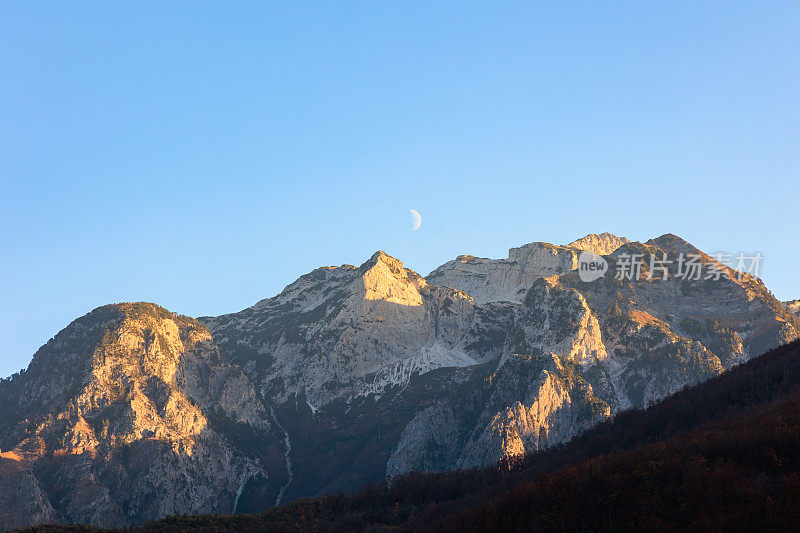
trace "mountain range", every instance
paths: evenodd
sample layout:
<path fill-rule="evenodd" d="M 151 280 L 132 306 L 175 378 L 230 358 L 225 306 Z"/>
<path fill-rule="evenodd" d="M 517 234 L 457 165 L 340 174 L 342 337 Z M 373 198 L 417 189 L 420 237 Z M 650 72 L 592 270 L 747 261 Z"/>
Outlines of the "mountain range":
<path fill-rule="evenodd" d="M 800 340 L 772 350 L 701 384 L 683 389 L 646 409 L 628 409 L 566 443 L 482 468 L 429 474 L 412 473 L 370 485 L 360 492 L 302 499 L 255 515 L 228 515 L 172 516 L 134 529 L 146 533 L 188 531 L 411 531 L 560 531 L 796 531 L 800 489 Z M 67 527 L 65 531 L 82 531 L 81 527 Z"/>
<path fill-rule="evenodd" d="M 279 294 L 232 315 L 193 318 L 178 315 L 149 302 L 102 306 L 71 323 L 37 351 L 28 368 L 0 383 L 0 526 L 10 528 L 49 522 L 76 522 L 102 526 L 129 526 L 175 514 L 258 512 L 295 499 L 359 490 L 366 484 L 416 471 L 429 473 L 485 466 L 557 446 L 630 409 L 647 407 L 683 388 L 712 378 L 800 335 L 797 301 L 780 303 L 756 276 L 743 276 L 671 233 L 642 243 L 602 233 L 561 246 L 537 242 L 511 249 L 506 260 L 459 256 L 422 277 L 382 251 L 359 266 L 322 267 L 300 277 Z M 722 275 L 685 279 L 678 262 L 652 267 L 665 257 L 697 256 L 698 264 Z M 579 270 L 583 251 L 601 255 L 609 273 L 593 281 L 583 281 Z M 643 259 L 639 276 L 613 275 L 633 256 Z"/>

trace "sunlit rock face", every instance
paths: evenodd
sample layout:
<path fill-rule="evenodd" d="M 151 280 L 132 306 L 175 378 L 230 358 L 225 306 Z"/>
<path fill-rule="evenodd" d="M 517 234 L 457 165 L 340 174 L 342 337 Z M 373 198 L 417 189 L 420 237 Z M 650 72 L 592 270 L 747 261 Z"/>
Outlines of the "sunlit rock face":
<path fill-rule="evenodd" d="M 521 247 L 510 249 L 508 259 L 487 259 L 464 255 L 446 263 L 432 272 L 427 279 L 432 284 L 451 287 L 468 294 L 481 304 L 504 301 L 513 302 L 521 302 L 536 279 L 547 276 L 563 274 L 576 268 L 578 252 L 574 249 L 543 243 L 532 243 Z"/>
<path fill-rule="evenodd" d="M 640 243 L 600 233 L 562 247 L 537 242 L 510 250 L 508 259 L 494 260 L 460 256 L 422 277 L 382 251 L 360 266 L 321 267 L 299 278 L 278 294 L 238 313 L 197 319 L 176 315 L 153 304 L 121 304 L 102 307 L 73 322 L 38 351 L 26 372 L 0 384 L 0 527 L 16 527 L 48 521 L 84 522 L 112 526 L 131 525 L 168 514 L 254 512 L 300 497 L 361 489 L 365 484 L 414 470 L 430 472 L 484 465 L 562 443 L 623 408 L 646 406 L 685 386 L 695 384 L 798 336 L 797 302 L 778 303 L 759 279 L 732 276 L 716 280 L 680 280 L 674 264 L 652 280 L 646 266 L 640 279 L 616 279 L 614 270 L 626 255 L 639 254 L 646 265 L 651 257 L 695 253 L 706 266 L 716 262 L 673 234 Z M 582 250 L 603 254 L 610 272 L 593 282 L 583 282 L 575 269 Z"/>
<path fill-rule="evenodd" d="M 152 304 L 123 304 L 100 308 L 73 323 L 38 351 L 27 371 L 3 387 L 3 398 L 17 397 L 14 408 L 5 407 L 2 418 L 2 449 L 7 450 L 4 468 L 15 470 L 21 484 L 34 495 L 25 508 L 3 520 L 6 527 L 49 521 L 80 522 L 106 526 L 121 526 L 176 513 L 232 511 L 234 499 L 243 479 L 263 472 L 257 460 L 232 447 L 208 416 L 251 427 L 267 440 L 272 438 L 267 413 L 251 382 L 221 357 L 207 328 L 191 318 L 177 316 Z"/>
<path fill-rule="evenodd" d="M 670 265 L 667 279 L 648 279 L 646 271 L 640 280 L 619 280 L 610 275 L 593 283 L 582 283 L 575 273 L 562 277 L 562 283 L 580 290 L 591 309 L 596 309 L 608 357 L 606 376 L 612 381 L 620 407 L 628 405 L 646 405 L 662 398 L 683 386 L 694 384 L 798 336 L 798 320 L 783 309 L 759 279 L 753 277 L 740 279 L 736 273 L 674 235 L 666 235 L 643 243 L 628 243 L 611 254 L 612 269 L 621 254 L 641 253 L 647 265 L 651 257 L 677 257 L 680 253 L 700 255 L 705 265 L 715 264 L 729 275 L 718 279 L 679 280 L 676 264 Z"/>
<path fill-rule="evenodd" d="M 619 237 L 606 232 L 599 234 L 589 234 L 566 245 L 566 247 L 592 252 L 599 255 L 610 255 L 621 246 L 630 242 L 630 240 L 624 237 Z"/>
<path fill-rule="evenodd" d="M 510 458 L 566 441 L 610 415 L 610 407 L 593 393 L 592 386 L 574 374 L 573 369 L 565 369 L 559 360 L 551 356 L 542 358 L 534 356 L 516 354 L 499 371 L 495 378 L 498 384 L 488 403 L 488 408 L 482 414 L 487 423 L 477 435 L 468 441 L 458 461 L 458 466 L 464 468 L 483 466 L 499 459 Z M 506 391 L 510 388 L 524 387 L 511 396 Z"/>
<path fill-rule="evenodd" d="M 718 263 L 684 241 L 669 234 L 642 244 L 607 236 L 590 236 L 575 243 L 577 247 L 608 254 L 612 273 L 595 282 L 583 283 L 575 271 L 539 277 L 524 292 L 516 292 L 509 304 L 514 309 L 491 388 L 506 389 L 508 381 L 496 378 L 508 371 L 507 365 L 515 363 L 513 375 L 519 375 L 520 354 L 539 360 L 551 359 L 550 367 L 542 369 L 539 389 L 517 392 L 496 403 L 474 423 L 458 425 L 459 418 L 447 415 L 459 408 L 446 402 L 426 409 L 410 422 L 386 465 L 389 476 L 412 470 L 432 470 L 482 464 L 565 441 L 613 412 L 633 406 L 644 407 L 688 385 L 695 384 L 798 336 L 798 322 L 791 305 L 781 306 L 757 278 L 741 279 L 728 268 L 730 279 L 687 281 L 678 279 L 674 264 L 666 279 L 647 279 L 647 268 L 641 280 L 615 279 L 614 268 L 620 254 L 642 254 L 645 264 L 651 255 L 659 257 L 690 253 L 700 255 L 704 264 Z M 450 284 L 465 288 L 474 282 L 473 273 L 454 269 L 446 263 Z M 432 468 L 437 451 L 452 450 L 439 459 L 440 468 Z M 574 383 L 585 384 L 576 400 Z M 442 269 L 438 269 L 428 279 L 442 279 Z M 592 416 L 573 417 L 575 408 Z M 469 441 L 457 441 L 457 435 L 473 435 Z"/>
<path fill-rule="evenodd" d="M 319 269 L 297 280 L 276 297 L 265 300 L 242 312 L 204 320 L 214 332 L 217 341 L 257 382 L 266 396 L 283 403 L 290 395 L 303 396 L 315 408 L 323 406 L 334 399 L 374 393 L 380 395 L 386 387 L 403 384 L 415 373 L 425 372 L 445 366 L 466 366 L 482 359 L 485 355 L 467 346 L 477 334 L 472 330 L 482 320 L 475 314 L 475 302 L 470 296 L 456 290 L 429 285 L 426 280 L 383 252 L 378 252 L 360 267 L 344 266 Z"/>
<path fill-rule="evenodd" d="M 468 396 L 471 401 L 465 403 L 465 397 L 449 397 L 421 411 L 405 428 L 387 463 L 387 476 L 392 477 L 411 470 L 432 471 L 481 466 L 563 442 L 610 415 L 610 407 L 593 393 L 592 386 L 575 372 L 574 364 L 551 355 L 513 354 L 480 381 L 472 376 L 473 385 Z"/>
<path fill-rule="evenodd" d="M 586 366 L 606 360 L 607 355 L 599 322 L 583 295 L 574 288 L 562 285 L 558 276 L 550 276 L 536 281 L 529 291 L 520 316 L 519 325 L 522 337 L 521 351 L 528 353 L 543 353 L 556 354 L 568 361 Z"/>

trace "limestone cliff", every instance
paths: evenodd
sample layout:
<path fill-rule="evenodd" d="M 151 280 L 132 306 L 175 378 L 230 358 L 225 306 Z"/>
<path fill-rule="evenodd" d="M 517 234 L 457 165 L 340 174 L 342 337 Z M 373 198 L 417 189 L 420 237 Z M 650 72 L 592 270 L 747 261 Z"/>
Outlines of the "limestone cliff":
<path fill-rule="evenodd" d="M 50 520 L 88 523 L 105 526 L 124 526 L 175 513 L 232 512 L 237 493 L 245 480 L 265 473 L 258 459 L 237 449 L 218 421 L 250 427 L 268 443 L 274 438 L 263 403 L 244 374 L 221 357 L 207 328 L 191 318 L 179 316 L 151 304 L 123 304 L 102 307 L 74 322 L 38 351 L 27 371 L 0 386 L 4 407 L 0 417 L 4 468 L 18 478 L 17 488 L 33 495 L 24 508 L 8 514 L 0 525 L 10 527 Z"/>
<path fill-rule="evenodd" d="M 521 247 L 510 249 L 508 259 L 485 259 L 466 255 L 462 255 L 431 272 L 427 279 L 432 284 L 451 287 L 468 294 L 481 304 L 500 301 L 520 302 L 536 279 L 547 276 L 564 274 L 576 268 L 578 252 L 574 249 L 543 243 L 532 243 Z"/>
<path fill-rule="evenodd" d="M 383 252 L 378 252 L 360 267 L 346 266 L 319 269 L 297 280 L 276 297 L 265 300 L 239 313 L 204 319 L 221 345 L 258 383 L 266 396 L 283 403 L 290 395 L 303 396 L 316 409 L 335 399 L 368 394 L 381 394 L 386 387 L 405 384 L 412 374 L 429 371 L 440 367 L 468 366 L 488 357 L 488 353 L 469 349 L 469 343 L 477 334 L 474 330 L 480 323 L 474 300 L 463 292 L 429 285 L 426 280 Z"/>

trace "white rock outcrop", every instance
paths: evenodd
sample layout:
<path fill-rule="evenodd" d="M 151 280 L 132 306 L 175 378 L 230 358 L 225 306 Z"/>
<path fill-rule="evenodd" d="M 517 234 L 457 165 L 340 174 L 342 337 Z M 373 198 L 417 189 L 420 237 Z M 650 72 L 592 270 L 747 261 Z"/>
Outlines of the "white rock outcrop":
<path fill-rule="evenodd" d="M 508 259 L 487 259 L 463 255 L 439 267 L 429 274 L 427 280 L 434 285 L 451 287 L 470 295 L 480 304 L 503 301 L 514 302 L 521 302 L 535 280 L 546 276 L 563 274 L 575 269 L 577 265 L 578 252 L 574 249 L 543 243 L 532 243 L 516 248 L 510 249 Z"/>

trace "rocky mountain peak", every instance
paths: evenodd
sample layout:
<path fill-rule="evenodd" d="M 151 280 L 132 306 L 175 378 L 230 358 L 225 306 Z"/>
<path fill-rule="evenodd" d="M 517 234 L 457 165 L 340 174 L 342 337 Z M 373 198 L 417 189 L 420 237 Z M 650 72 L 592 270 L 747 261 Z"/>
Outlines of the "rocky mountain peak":
<path fill-rule="evenodd" d="M 249 371 L 257 369 L 253 362 L 268 358 L 271 370 L 259 377 L 261 389 L 267 396 L 283 403 L 290 395 L 303 395 L 308 403 L 318 409 L 337 399 L 373 393 L 379 394 L 387 387 L 406 384 L 412 374 L 422 369 L 426 371 L 443 366 L 462 366 L 476 362 L 465 354 L 460 344 L 471 323 L 474 302 L 471 297 L 453 290 L 429 285 L 425 279 L 398 260 L 379 250 L 360 266 L 315 271 L 298 279 L 279 295 L 238 313 L 202 319 L 214 333 L 214 337 L 232 359 Z"/>
<path fill-rule="evenodd" d="M 240 369 L 223 359 L 206 326 L 192 318 L 182 316 L 150 303 L 124 303 L 101 307 L 74 321 L 39 350 L 26 371 L 0 384 L 0 403 L 9 406 L 0 411 L 0 447 L 30 476 L 34 497 L 56 493 L 70 495 L 41 504 L 45 510 L 55 507 L 47 519 L 115 526 L 136 523 L 181 511 L 206 512 L 220 508 L 232 512 L 234 499 L 244 480 L 264 472 L 257 459 L 246 455 L 232 445 L 230 428 L 245 428 L 268 443 L 274 440 L 268 413 L 255 388 Z M 162 486 L 160 498 L 151 498 L 147 486 Z M 94 464 L 106 465 L 102 472 L 93 471 Z"/>
<path fill-rule="evenodd" d="M 589 234 L 566 245 L 567 247 L 582 250 L 589 251 L 601 255 L 608 255 L 624 244 L 631 241 L 624 237 L 619 237 L 607 232 L 597 234 Z"/>
<path fill-rule="evenodd" d="M 424 301 L 421 292 L 427 285 L 426 281 L 416 273 L 404 267 L 401 261 L 390 256 L 382 251 L 378 251 L 366 262 L 360 268 L 365 291 L 363 300 L 380 300 L 395 304 L 407 306 L 420 306 Z"/>
<path fill-rule="evenodd" d="M 143 302 L 106 305 L 96 309 L 72 323 L 38 351 L 25 373 L 19 376 L 20 386 L 19 404 L 22 412 L 61 408 L 66 404 L 72 404 L 72 411 L 91 413 L 121 401 L 135 411 L 138 399 L 151 407 L 156 393 L 154 387 L 185 402 L 192 402 L 207 409 L 220 408 L 235 420 L 263 426 L 264 412 L 252 386 L 222 358 L 207 327 L 195 319 L 173 313 L 155 304 Z M 217 397 L 227 386 L 240 389 L 241 396 Z M 210 394 L 207 388 L 208 380 L 218 379 L 219 390 Z"/>
<path fill-rule="evenodd" d="M 509 250 L 508 259 L 492 259 L 480 258 L 469 255 L 461 255 L 439 267 L 428 275 L 427 280 L 434 285 L 451 287 L 468 294 L 481 304 L 502 301 L 521 302 L 537 278 L 569 272 L 577 267 L 577 250 L 541 242 L 533 242 Z"/>
<path fill-rule="evenodd" d="M 686 240 L 674 234 L 668 233 L 656 238 L 648 240 L 645 244 L 657 246 L 659 248 L 663 251 L 673 254 L 683 253 L 687 254 L 691 253 L 705 256 L 705 254 Z"/>
<path fill-rule="evenodd" d="M 106 356 L 112 344 L 118 346 L 117 358 L 120 364 L 137 367 L 144 371 L 152 371 L 156 368 L 148 366 L 156 361 L 163 365 L 173 352 L 182 350 L 182 342 L 175 326 L 176 315 L 154 304 L 146 303 L 126 303 L 102 306 L 74 321 L 36 352 L 24 376 L 27 385 L 20 399 L 20 404 L 40 408 L 60 405 L 81 387 L 87 385 L 95 374 L 107 363 Z M 211 335 L 203 325 L 196 323 L 208 339 Z"/>
<path fill-rule="evenodd" d="M 392 264 L 399 264 L 402 268 L 402 262 L 386 253 L 386 252 L 382 250 L 378 250 L 364 263 L 372 265 L 381 262 L 386 262 Z"/>

